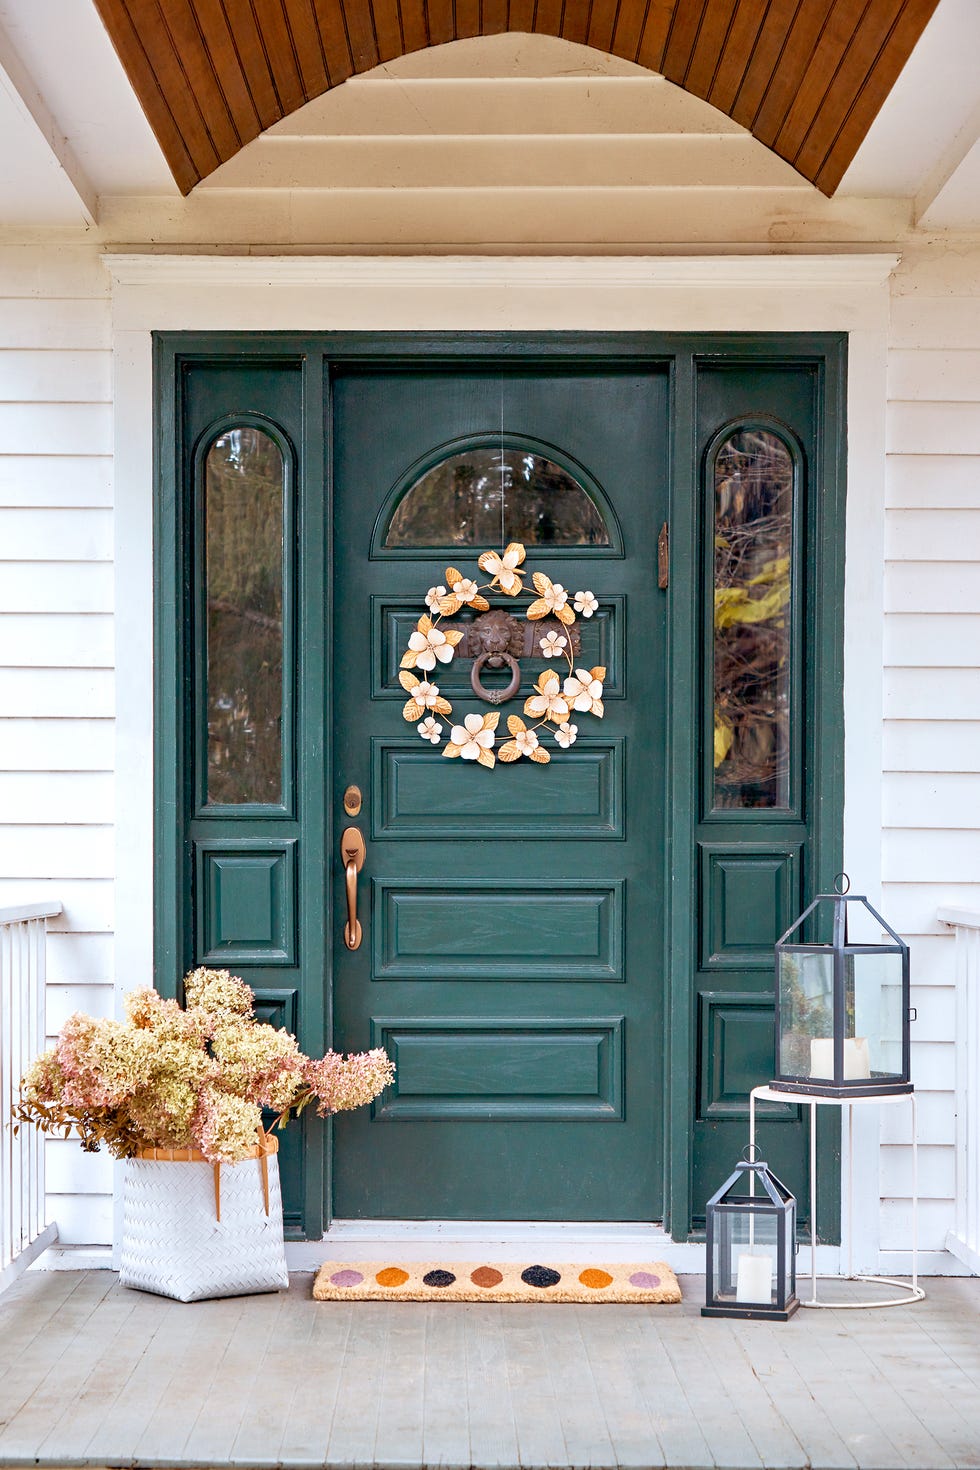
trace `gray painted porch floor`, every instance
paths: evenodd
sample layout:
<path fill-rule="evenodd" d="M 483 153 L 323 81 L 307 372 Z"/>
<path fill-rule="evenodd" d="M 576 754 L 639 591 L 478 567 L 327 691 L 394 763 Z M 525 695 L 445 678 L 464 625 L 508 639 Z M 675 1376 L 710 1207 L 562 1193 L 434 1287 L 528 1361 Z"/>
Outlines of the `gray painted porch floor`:
<path fill-rule="evenodd" d="M 186 1305 L 120 1288 L 113 1272 L 28 1272 L 0 1300 L 0 1465 L 66 1466 L 505 1467 L 787 1467 L 936 1470 L 980 1466 L 980 1279 L 930 1279 L 924 1303 L 878 1311 L 801 1311 L 787 1325 L 701 1319 L 702 1279 L 684 1276 L 682 1307 L 313 1303 L 310 1275 L 294 1275 L 289 1293 Z M 824 1291 L 842 1301 L 868 1289 L 827 1281 Z"/>

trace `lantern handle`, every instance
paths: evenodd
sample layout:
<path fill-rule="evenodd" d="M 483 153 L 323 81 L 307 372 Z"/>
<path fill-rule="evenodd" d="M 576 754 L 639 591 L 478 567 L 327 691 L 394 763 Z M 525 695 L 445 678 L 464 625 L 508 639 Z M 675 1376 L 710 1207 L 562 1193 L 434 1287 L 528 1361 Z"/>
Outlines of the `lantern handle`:
<path fill-rule="evenodd" d="M 851 886 L 849 876 L 844 872 L 839 872 L 834 879 L 834 887 L 835 893 L 839 896 L 845 896 L 849 891 Z"/>
<path fill-rule="evenodd" d="M 757 1155 L 759 1151 L 759 1146 L 753 1142 L 747 1144 L 744 1151 L 744 1155 L 750 1155 L 750 1157 L 743 1156 L 739 1162 L 740 1166 L 752 1167 L 757 1161 L 754 1155 Z"/>

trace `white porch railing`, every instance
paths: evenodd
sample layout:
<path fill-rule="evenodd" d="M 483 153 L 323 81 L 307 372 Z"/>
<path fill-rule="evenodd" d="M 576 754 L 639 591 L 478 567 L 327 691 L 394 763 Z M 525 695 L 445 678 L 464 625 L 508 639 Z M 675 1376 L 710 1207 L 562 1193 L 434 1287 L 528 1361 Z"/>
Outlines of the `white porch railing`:
<path fill-rule="evenodd" d="M 980 911 L 954 908 L 940 908 L 937 918 L 955 930 L 956 997 L 955 1022 L 956 1168 L 956 1211 L 954 1229 L 947 1234 L 946 1248 L 976 1274 L 980 1274 Z"/>
<path fill-rule="evenodd" d="M 15 1137 L 12 1126 L 12 1108 L 17 1096 L 19 1080 L 30 1061 L 42 1050 L 45 1037 L 45 959 L 47 920 L 62 913 L 62 905 L 49 903 L 0 909 L 0 1292 L 48 1246 L 57 1240 L 57 1225 L 45 1222 L 44 1140 L 34 1127 L 21 1128 Z"/>

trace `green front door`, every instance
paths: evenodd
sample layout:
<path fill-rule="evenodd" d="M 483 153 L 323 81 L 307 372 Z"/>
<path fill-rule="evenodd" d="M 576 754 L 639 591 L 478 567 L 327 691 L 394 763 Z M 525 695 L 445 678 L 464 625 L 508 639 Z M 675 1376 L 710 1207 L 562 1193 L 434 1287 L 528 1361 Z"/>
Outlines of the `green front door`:
<path fill-rule="evenodd" d="M 831 884 L 841 851 L 844 341 L 830 337 L 601 334 L 338 335 L 174 335 L 156 343 L 160 399 L 156 649 L 156 983 L 171 994 L 192 964 L 225 964 L 254 986 L 261 1015 L 294 1031 L 306 1052 L 385 1045 L 398 1063 L 397 1083 L 373 1109 L 289 1130 L 282 1155 L 288 1230 L 316 1238 L 332 1217 L 664 1220 L 678 1238 L 701 1226 L 705 1201 L 745 1147 L 748 1089 L 772 1076 L 772 945 L 814 892 Z M 576 716 L 578 739 L 544 765 L 524 759 L 490 768 L 443 756 L 451 722 L 494 709 L 470 688 L 476 624 L 464 608 L 453 616 L 466 641 L 435 678 L 454 709 L 434 746 L 404 719 L 399 663 L 430 588 L 445 584 L 447 566 L 475 578 L 480 552 L 524 542 L 528 567 L 598 600 L 594 617 L 578 619 L 575 667 L 605 667 L 604 717 Z M 776 1103 L 763 1110 L 762 1148 L 807 1211 L 804 1129 L 798 1108 Z M 365 840 L 358 898 L 362 945 L 348 950 L 342 832 L 351 825 Z M 514 644 L 522 688 L 498 712 L 517 715 L 547 663 L 522 620 Z M 824 1239 L 837 1228 L 831 1137 L 821 1194 Z M 669 520 L 669 586 L 659 586 L 658 533 Z M 510 676 L 483 669 L 490 694 Z M 494 593 L 491 611 L 516 605 Z"/>
<path fill-rule="evenodd" d="M 669 379 L 665 370 L 577 370 L 340 371 L 334 378 L 335 643 L 328 694 L 334 718 L 333 804 L 340 821 L 345 789 L 356 785 L 364 803 L 354 818 L 368 849 L 359 882 L 364 941 L 353 952 L 344 943 L 345 894 L 339 853 L 332 854 L 334 1041 L 339 1050 L 384 1045 L 397 1064 L 397 1084 L 375 1109 L 335 1120 L 334 1211 L 340 1217 L 650 1221 L 662 1212 L 664 927 L 665 597 L 657 582 L 657 532 L 667 512 Z M 570 590 L 593 591 L 599 608 L 571 631 L 583 640 L 575 667 L 606 667 L 604 718 L 578 714 L 576 743 L 562 750 L 549 734 L 550 765 L 523 759 L 491 769 L 443 755 L 450 725 L 495 708 L 472 693 L 467 641 L 431 677 L 454 706 L 436 747 L 404 719 L 398 664 L 431 586 L 445 585 L 447 564 L 486 584 L 476 557 L 516 541 L 526 544 L 528 564 Z M 563 632 L 559 623 L 525 624 L 526 600 L 494 595 L 490 607 L 516 611 L 527 644 L 519 652 L 521 691 L 499 706 L 502 726 L 524 703 L 548 663 L 530 633 Z M 487 687 L 509 682 L 485 670 Z"/>

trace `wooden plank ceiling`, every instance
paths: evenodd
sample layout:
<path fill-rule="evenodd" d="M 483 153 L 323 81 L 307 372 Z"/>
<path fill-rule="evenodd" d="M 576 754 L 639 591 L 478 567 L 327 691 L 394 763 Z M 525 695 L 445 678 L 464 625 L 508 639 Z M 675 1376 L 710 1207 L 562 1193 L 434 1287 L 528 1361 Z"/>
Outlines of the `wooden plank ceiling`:
<path fill-rule="evenodd" d="M 537 32 L 596 47 L 649 68 L 721 110 L 788 162 L 827 195 L 832 195 L 939 0 L 94 0 L 181 190 L 186 193 L 261 132 L 346 78 L 410 52 L 459 39 L 508 31 Z"/>

